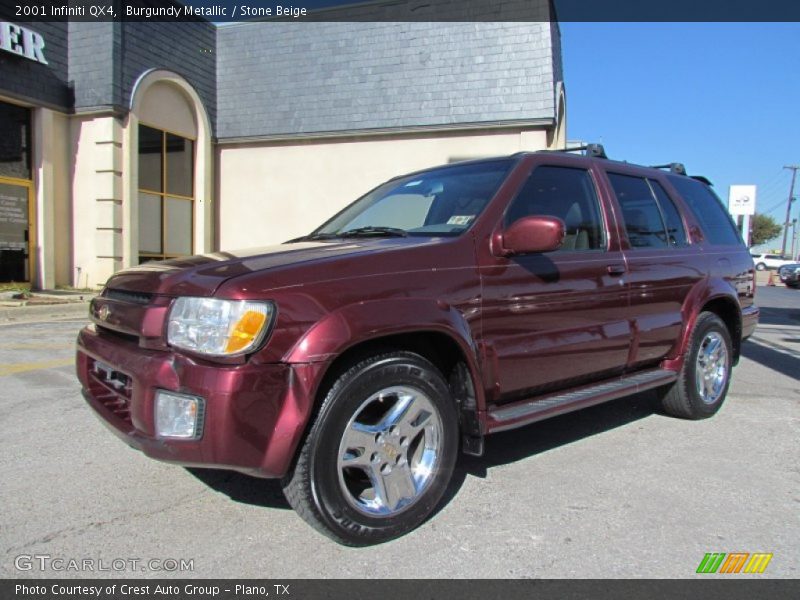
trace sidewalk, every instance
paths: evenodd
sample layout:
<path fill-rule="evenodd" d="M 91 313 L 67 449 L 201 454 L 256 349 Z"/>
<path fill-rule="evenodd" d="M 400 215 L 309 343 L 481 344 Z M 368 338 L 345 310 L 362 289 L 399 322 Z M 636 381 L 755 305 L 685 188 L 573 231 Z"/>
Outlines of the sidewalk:
<path fill-rule="evenodd" d="M 99 292 L 89 291 L 77 291 L 46 290 L 39 292 L 33 292 L 30 298 L 17 299 L 13 297 L 17 292 L 0 292 L 0 324 L 48 320 L 53 319 L 88 316 L 89 304 L 91 300 Z"/>

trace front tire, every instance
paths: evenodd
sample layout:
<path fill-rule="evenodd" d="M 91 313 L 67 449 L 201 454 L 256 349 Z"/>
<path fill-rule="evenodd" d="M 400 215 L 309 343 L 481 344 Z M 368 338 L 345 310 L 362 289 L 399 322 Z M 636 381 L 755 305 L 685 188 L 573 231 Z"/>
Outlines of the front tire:
<path fill-rule="evenodd" d="M 356 546 L 377 544 L 400 536 L 417 527 L 433 512 L 445 492 L 454 468 L 458 447 L 458 416 L 447 384 L 437 368 L 421 356 L 408 352 L 394 352 L 371 357 L 351 367 L 338 377 L 326 395 L 316 419 L 301 448 L 294 468 L 283 481 L 284 492 L 290 504 L 312 527 L 342 544 Z"/>
<path fill-rule="evenodd" d="M 724 322 L 715 314 L 703 311 L 698 317 L 692 333 L 689 350 L 677 380 L 673 385 L 662 392 L 662 406 L 667 414 L 688 419 L 703 419 L 714 415 L 720 408 L 726 396 L 730 381 L 733 354 L 730 333 Z"/>
<path fill-rule="evenodd" d="M 758 263 L 755 268 L 759 271 L 762 271 L 766 270 L 767 267 L 765 263 Z"/>

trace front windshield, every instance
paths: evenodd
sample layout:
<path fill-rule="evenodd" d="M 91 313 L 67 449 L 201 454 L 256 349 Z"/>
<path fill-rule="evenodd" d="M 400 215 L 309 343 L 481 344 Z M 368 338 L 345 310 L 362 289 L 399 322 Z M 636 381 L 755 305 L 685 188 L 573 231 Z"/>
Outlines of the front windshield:
<path fill-rule="evenodd" d="M 472 224 L 494 195 L 514 162 L 511 158 L 443 167 L 388 182 L 359 199 L 311 234 L 309 238 L 323 239 L 330 237 L 366 235 L 457 235 L 465 230 Z"/>

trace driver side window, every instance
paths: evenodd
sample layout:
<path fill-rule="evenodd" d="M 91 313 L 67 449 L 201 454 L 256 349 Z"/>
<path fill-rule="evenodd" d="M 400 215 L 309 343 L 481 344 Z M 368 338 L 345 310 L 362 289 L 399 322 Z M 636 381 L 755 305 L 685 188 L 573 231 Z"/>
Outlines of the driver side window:
<path fill-rule="evenodd" d="M 507 210 L 504 223 L 506 227 L 522 217 L 538 215 L 559 217 L 565 224 L 565 239 L 559 251 L 598 250 L 605 248 L 604 228 L 598 199 L 593 181 L 587 170 L 578 168 L 554 166 L 540 166 L 535 169 Z"/>

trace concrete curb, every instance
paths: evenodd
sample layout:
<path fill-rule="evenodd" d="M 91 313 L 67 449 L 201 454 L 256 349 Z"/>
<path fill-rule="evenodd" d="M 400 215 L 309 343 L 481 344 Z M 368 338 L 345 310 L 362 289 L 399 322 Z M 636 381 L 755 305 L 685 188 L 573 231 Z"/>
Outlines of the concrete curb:
<path fill-rule="evenodd" d="M 0 324 L 15 323 L 46 320 L 70 317 L 85 317 L 88 321 L 89 301 L 83 302 L 75 302 L 60 304 L 12 307 L 4 308 L 0 307 Z"/>

